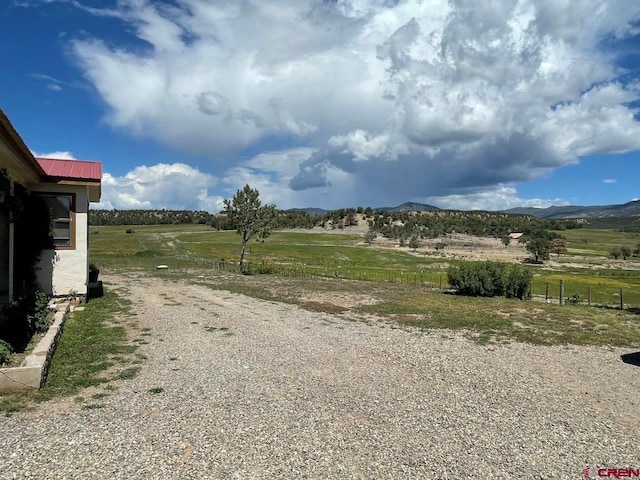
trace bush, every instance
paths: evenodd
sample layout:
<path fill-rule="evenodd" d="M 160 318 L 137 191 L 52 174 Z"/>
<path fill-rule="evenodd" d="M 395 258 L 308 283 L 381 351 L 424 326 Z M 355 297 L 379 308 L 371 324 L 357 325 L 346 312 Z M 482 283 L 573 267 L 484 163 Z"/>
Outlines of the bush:
<path fill-rule="evenodd" d="M 273 274 L 277 272 L 277 268 L 276 264 L 272 261 L 268 260 L 262 260 L 257 264 L 253 264 L 253 263 L 249 265 L 249 269 L 252 273 L 257 274 Z"/>
<path fill-rule="evenodd" d="M 8 364 L 10 360 L 10 356 L 13 351 L 13 350 L 10 344 L 2 340 L 0 340 L 0 366 L 2 366 Z"/>
<path fill-rule="evenodd" d="M 41 333 L 46 332 L 50 325 L 48 302 L 49 298 L 43 291 L 37 291 L 32 294 L 19 298 L 16 302 L 6 305 L 0 314 L 0 339 L 11 345 L 14 351 L 24 351 L 32 336 L 36 333 Z"/>
<path fill-rule="evenodd" d="M 43 333 L 47 331 L 50 325 L 48 303 L 50 298 L 42 291 L 37 291 L 35 294 L 33 310 L 27 317 L 28 324 L 31 331 L 35 333 Z"/>
<path fill-rule="evenodd" d="M 6 305 L 3 309 L 0 316 L 0 339 L 11 345 L 14 351 L 24 351 L 33 333 L 29 328 L 28 317 L 29 313 L 24 309 L 22 304 L 16 302 Z"/>
<path fill-rule="evenodd" d="M 619 247 L 615 247 L 609 252 L 612 257 L 617 260 L 618 259 L 623 255 L 622 249 Z"/>
<path fill-rule="evenodd" d="M 498 262 L 477 262 L 450 266 L 447 273 L 450 285 L 463 295 L 488 297 L 501 296 L 508 298 L 528 299 L 531 295 L 531 283 L 533 274 L 523 266 L 517 265 L 510 265 Z"/>
<path fill-rule="evenodd" d="M 577 293 L 567 298 L 565 302 L 568 305 L 577 305 L 581 303 L 582 299 L 581 294 Z"/>

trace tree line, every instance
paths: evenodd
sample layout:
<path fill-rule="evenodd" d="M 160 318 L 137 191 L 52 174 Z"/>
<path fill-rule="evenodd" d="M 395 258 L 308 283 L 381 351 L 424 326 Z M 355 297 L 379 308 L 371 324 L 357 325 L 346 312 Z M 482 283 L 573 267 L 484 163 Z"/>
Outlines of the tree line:
<path fill-rule="evenodd" d="M 274 229 L 297 228 L 309 229 L 317 226 L 336 229 L 341 229 L 356 225 L 360 222 L 365 221 L 374 237 L 379 235 L 386 238 L 409 242 L 411 238 L 436 238 L 454 233 L 502 238 L 513 232 L 521 232 L 528 236 L 540 236 L 535 232 L 545 232 L 578 227 L 574 221 L 551 221 L 528 215 L 519 215 L 480 211 L 462 211 L 444 210 L 424 212 L 393 212 L 375 211 L 369 207 L 359 207 L 334 210 L 320 214 L 310 214 L 302 210 L 275 210 Z M 194 224 L 207 225 L 218 230 L 230 230 L 235 229 L 234 221 L 225 213 L 213 214 L 205 211 L 168 210 L 89 210 L 89 223 L 93 226 L 126 225 Z"/>
<path fill-rule="evenodd" d="M 142 209 L 130 210 L 98 210 L 89 209 L 89 224 L 93 226 L 143 225 L 182 224 L 211 224 L 215 219 L 216 215 L 203 211 L 175 210 L 146 210 Z"/>

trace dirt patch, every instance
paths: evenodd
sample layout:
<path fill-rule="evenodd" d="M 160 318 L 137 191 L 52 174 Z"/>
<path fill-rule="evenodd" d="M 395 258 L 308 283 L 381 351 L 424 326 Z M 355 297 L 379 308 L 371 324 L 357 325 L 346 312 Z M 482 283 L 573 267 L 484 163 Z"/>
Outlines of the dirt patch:
<path fill-rule="evenodd" d="M 324 292 L 316 293 L 311 292 L 298 297 L 298 301 L 304 304 L 310 302 L 314 303 L 329 304 L 349 309 L 365 305 L 373 305 L 379 302 L 377 299 L 369 295 L 353 294 L 330 292 Z"/>

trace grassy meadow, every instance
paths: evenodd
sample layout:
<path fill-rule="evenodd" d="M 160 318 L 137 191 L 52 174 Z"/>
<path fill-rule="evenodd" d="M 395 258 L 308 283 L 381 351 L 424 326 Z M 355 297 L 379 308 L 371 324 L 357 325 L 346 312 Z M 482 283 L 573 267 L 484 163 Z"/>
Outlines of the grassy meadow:
<path fill-rule="evenodd" d="M 363 245 L 361 235 L 275 231 L 262 243 L 251 241 L 247 247 L 246 260 L 250 263 L 258 263 L 264 260 L 274 262 L 282 274 L 307 275 L 388 281 L 419 281 L 417 276 L 422 275 L 422 281 L 428 281 L 430 275 L 444 273 L 442 257 L 419 257 L 409 254 L 406 249 L 378 249 Z M 226 267 L 232 268 L 239 258 L 239 236 L 230 231 L 217 231 L 205 226 L 172 226 L 133 226 L 134 234 L 125 234 L 130 227 L 106 227 L 94 228 L 90 238 L 91 261 L 106 268 L 138 267 L 148 267 L 162 263 L 172 268 L 180 268 L 195 265 L 198 261 L 219 262 L 224 258 Z"/>
<path fill-rule="evenodd" d="M 324 302 L 300 302 L 300 288 L 309 291 L 333 290 L 335 294 L 345 290 L 355 295 L 376 291 L 378 301 L 372 305 L 358 306 L 356 311 L 390 317 L 399 323 L 426 328 L 449 328 L 473 332 L 474 336 L 483 340 L 506 338 L 542 344 L 565 343 L 640 346 L 640 259 L 614 262 L 609 258 L 609 250 L 617 245 L 635 246 L 640 240 L 640 234 L 585 229 L 562 232 L 568 243 L 568 252 L 542 266 L 534 266 L 533 293 L 537 300 L 543 300 L 548 290 L 549 304 L 538 301 L 528 306 L 516 300 L 496 299 L 471 299 L 438 292 L 440 286 L 447 289 L 446 270 L 448 264 L 464 261 L 432 251 L 419 251 L 414 255 L 406 248 L 379 248 L 362 244 L 362 236 L 348 233 L 323 233 L 304 231 L 276 231 L 262 243 L 251 241 L 247 250 L 247 260 L 252 266 L 265 261 L 276 267 L 276 275 L 238 276 L 217 286 L 265 298 L 299 303 L 306 307 L 335 312 L 345 308 Z M 90 237 L 91 261 L 106 271 L 141 269 L 154 274 L 197 277 L 197 269 L 217 272 L 224 258 L 224 269 L 232 271 L 237 268 L 240 244 L 238 235 L 230 231 L 217 231 L 202 225 L 125 226 L 92 227 Z M 564 298 L 578 296 L 579 306 L 558 306 L 560 280 L 564 282 Z M 293 283 L 276 293 L 270 285 L 286 280 Z M 169 265 L 169 272 L 158 272 L 154 267 L 160 264 Z M 618 310 L 621 289 L 626 310 Z M 593 308 L 586 306 L 589 292 Z"/>

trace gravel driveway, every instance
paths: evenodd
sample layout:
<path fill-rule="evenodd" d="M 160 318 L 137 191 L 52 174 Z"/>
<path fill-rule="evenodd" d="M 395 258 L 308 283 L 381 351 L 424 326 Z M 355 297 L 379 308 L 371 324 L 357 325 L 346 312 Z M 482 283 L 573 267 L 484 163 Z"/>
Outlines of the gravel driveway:
<path fill-rule="evenodd" d="M 581 347 L 539 347 L 522 344 L 479 346 L 458 335 L 399 329 L 384 321 L 358 321 L 192 285 L 147 278 L 108 277 L 110 285 L 126 284 L 141 326 L 152 329 L 140 351 L 148 356 L 137 378 L 120 382 L 118 390 L 100 401 L 105 407 L 88 410 L 66 401 L 0 419 L 0 478 L 157 479 L 243 478 L 456 478 L 580 478 L 584 467 L 640 468 L 640 367 L 623 363 L 619 356 L 631 350 Z"/>

